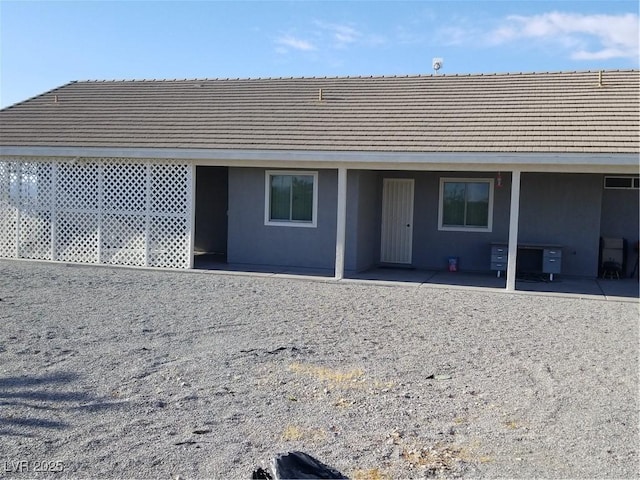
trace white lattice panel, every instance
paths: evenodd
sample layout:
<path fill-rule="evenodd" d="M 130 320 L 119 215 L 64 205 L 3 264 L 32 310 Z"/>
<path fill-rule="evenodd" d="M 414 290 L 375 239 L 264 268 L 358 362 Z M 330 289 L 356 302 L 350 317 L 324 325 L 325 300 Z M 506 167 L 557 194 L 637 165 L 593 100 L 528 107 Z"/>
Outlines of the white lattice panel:
<path fill-rule="evenodd" d="M 105 214 L 102 220 L 101 243 L 101 262 L 106 263 L 120 265 L 146 265 L 146 224 L 145 217 L 141 215 L 127 215 Z"/>
<path fill-rule="evenodd" d="M 51 214 L 48 212 L 42 212 L 28 211 L 21 214 L 18 227 L 19 233 L 19 254 L 20 258 L 47 260 L 52 260 L 51 223 Z"/>
<path fill-rule="evenodd" d="M 52 235 L 51 228 L 52 224 L 51 211 L 53 197 L 52 192 L 52 167 L 51 163 L 35 162 L 26 162 L 19 166 L 19 190 L 18 253 L 21 258 L 52 260 Z"/>
<path fill-rule="evenodd" d="M 142 164 L 105 163 L 103 169 L 103 180 L 102 184 L 103 192 L 102 207 L 103 211 L 111 213 L 124 212 L 130 212 L 142 214 L 146 213 L 147 207 L 148 190 L 147 187 L 147 170 L 146 165 Z"/>
<path fill-rule="evenodd" d="M 176 255 L 177 252 L 183 252 L 188 249 L 190 240 L 188 222 L 186 218 L 176 217 L 152 217 L 150 228 L 149 265 L 157 267 L 168 267 L 189 268 L 189 257 Z"/>
<path fill-rule="evenodd" d="M 65 261 L 69 262 L 162 267 L 167 268 L 189 268 L 191 260 L 192 221 L 191 217 L 192 167 L 184 163 L 143 161 L 128 162 L 121 159 L 102 158 L 89 161 L 70 160 L 51 162 L 45 161 L 37 162 L 14 159 L 0 162 L 0 256 Z"/>
<path fill-rule="evenodd" d="M 0 256 L 7 257 L 13 257 L 17 256 L 17 225 L 19 197 L 18 198 L 19 187 L 17 180 L 19 163 L 13 162 L 0 162 Z"/>
<path fill-rule="evenodd" d="M 190 204 L 187 186 L 189 182 L 189 171 L 180 165 L 153 165 L 151 175 L 152 179 L 151 184 L 151 209 L 152 213 L 161 214 L 167 214 L 186 215 Z"/>
<path fill-rule="evenodd" d="M 0 203 L 0 257 L 13 257 L 17 256 L 16 236 L 17 228 L 17 209 L 11 205 L 4 203 Z"/>
<path fill-rule="evenodd" d="M 97 213 L 99 208 L 98 191 L 99 193 L 99 165 L 96 163 L 78 164 L 72 163 L 60 163 L 57 168 L 56 183 L 56 208 L 60 211 L 89 211 Z"/>
<path fill-rule="evenodd" d="M 68 262 L 89 263 L 98 263 L 98 241 L 99 219 L 97 213 L 70 212 L 58 212 L 56 230 L 56 238 L 57 242 L 56 247 L 57 256 L 56 260 Z"/>
<path fill-rule="evenodd" d="M 52 191 L 52 164 L 39 162 L 26 162 L 21 165 L 20 174 L 20 204 L 21 210 L 25 210 L 31 212 L 47 212 L 51 210 L 53 198 Z"/>

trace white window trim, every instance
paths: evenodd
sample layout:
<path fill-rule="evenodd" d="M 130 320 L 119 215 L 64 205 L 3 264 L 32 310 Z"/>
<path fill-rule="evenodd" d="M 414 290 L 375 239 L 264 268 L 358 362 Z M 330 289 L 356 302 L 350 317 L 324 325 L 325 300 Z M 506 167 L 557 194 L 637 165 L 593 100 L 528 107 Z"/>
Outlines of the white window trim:
<path fill-rule="evenodd" d="M 317 228 L 318 193 L 318 171 L 294 170 L 265 170 L 265 197 L 264 224 L 267 226 L 279 226 L 292 227 Z M 272 220 L 270 218 L 270 195 L 271 191 L 270 178 L 273 175 L 298 175 L 313 176 L 313 195 L 312 218 L 312 222 Z"/>
<path fill-rule="evenodd" d="M 487 233 L 492 232 L 493 218 L 494 188 L 494 178 L 480 178 L 440 177 L 438 219 L 438 231 L 453 231 L 476 232 L 480 232 Z M 457 226 L 449 226 L 443 225 L 443 205 L 444 183 L 447 182 L 473 182 L 477 183 L 481 182 L 489 184 L 489 203 L 488 222 L 487 227 Z"/>

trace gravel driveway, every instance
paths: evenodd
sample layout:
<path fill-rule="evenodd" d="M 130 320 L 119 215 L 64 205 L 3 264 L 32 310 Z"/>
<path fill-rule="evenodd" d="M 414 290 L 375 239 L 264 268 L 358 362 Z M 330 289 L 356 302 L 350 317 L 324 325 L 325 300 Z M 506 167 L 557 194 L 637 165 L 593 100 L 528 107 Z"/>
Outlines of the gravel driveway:
<path fill-rule="evenodd" d="M 457 477 L 635 478 L 639 476 L 638 303 L 401 285 L 389 286 L 191 272 L 169 272 L 0 260 L 0 478 L 249 478 L 253 470 L 280 452 L 303 450 L 354 479 Z"/>

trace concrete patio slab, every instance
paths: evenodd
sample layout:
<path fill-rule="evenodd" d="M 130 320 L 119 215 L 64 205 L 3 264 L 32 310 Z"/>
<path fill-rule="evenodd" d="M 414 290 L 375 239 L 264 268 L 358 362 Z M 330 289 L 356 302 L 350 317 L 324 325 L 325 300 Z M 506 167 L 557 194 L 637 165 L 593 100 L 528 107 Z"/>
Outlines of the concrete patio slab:
<path fill-rule="evenodd" d="M 609 280 L 599 279 L 596 282 L 604 294 L 608 298 L 640 298 L 640 284 L 637 279 L 613 279 Z"/>
<path fill-rule="evenodd" d="M 639 289 L 638 279 L 625 279 L 607 280 L 592 278 L 557 276 L 550 282 L 547 276 L 529 276 L 516 279 L 516 292 L 530 292 L 565 295 L 591 296 L 603 298 L 636 299 L 640 298 Z M 376 268 L 371 270 L 347 276 L 352 280 L 366 280 L 390 282 L 418 283 L 428 285 L 465 287 L 474 288 L 501 289 L 506 289 L 506 280 L 504 276 L 498 277 L 494 274 L 465 272 L 429 271 L 415 269 L 389 268 Z"/>
<path fill-rule="evenodd" d="M 388 284 L 419 285 L 464 288 L 495 289 L 499 290 L 507 288 L 505 276 L 497 277 L 494 273 L 436 271 L 407 268 L 378 267 L 362 272 L 346 274 L 345 281 L 367 281 Z M 516 291 L 557 295 L 571 295 L 586 296 L 605 299 L 638 300 L 640 296 L 638 279 L 605 279 L 557 276 L 551 282 L 547 276 L 539 275 L 528 275 L 516 279 Z M 209 256 L 197 256 L 195 264 L 195 269 L 234 274 L 285 277 L 289 278 L 296 277 L 307 279 L 329 280 L 333 279 L 333 269 L 293 268 L 259 265 L 229 264 L 218 258 Z"/>

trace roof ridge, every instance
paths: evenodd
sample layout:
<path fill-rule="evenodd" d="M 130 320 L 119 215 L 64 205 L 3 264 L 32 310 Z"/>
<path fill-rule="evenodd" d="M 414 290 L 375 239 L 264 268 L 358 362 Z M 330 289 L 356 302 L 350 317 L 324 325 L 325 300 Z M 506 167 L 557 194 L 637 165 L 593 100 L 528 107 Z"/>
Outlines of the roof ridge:
<path fill-rule="evenodd" d="M 599 69 L 595 70 L 589 69 L 590 70 L 542 71 L 516 72 L 468 73 L 462 73 L 418 74 L 376 75 L 316 76 L 296 76 L 264 77 L 214 77 L 176 78 L 172 79 L 168 78 L 163 78 L 153 79 L 149 78 L 111 79 L 97 79 L 75 80 L 56 88 L 61 88 L 71 83 L 100 83 L 137 82 L 141 83 L 148 82 L 160 82 L 164 83 L 175 82 L 200 81 L 253 81 L 276 80 L 328 80 L 359 79 L 378 79 L 448 77 L 511 77 L 529 75 L 557 75 L 578 74 L 597 73 L 601 72 L 606 73 L 627 73 L 640 72 L 638 69 Z"/>

